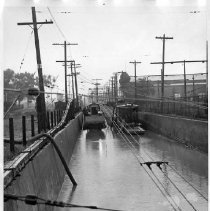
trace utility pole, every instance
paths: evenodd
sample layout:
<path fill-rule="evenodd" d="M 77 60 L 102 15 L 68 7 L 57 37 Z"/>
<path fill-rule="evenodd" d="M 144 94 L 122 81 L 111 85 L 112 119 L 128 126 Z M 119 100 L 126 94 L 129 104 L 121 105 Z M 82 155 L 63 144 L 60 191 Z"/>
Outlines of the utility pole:
<path fill-rule="evenodd" d="M 195 101 L 195 90 L 194 77 L 194 73 L 193 75 L 193 79 L 192 77 L 193 81 L 193 101 Z"/>
<path fill-rule="evenodd" d="M 54 43 L 51 45 L 55 45 L 64 46 L 64 62 L 63 60 L 64 64 L 65 78 L 65 101 L 67 105 L 68 100 L 67 85 L 67 46 L 70 45 L 79 45 L 76 43 L 66 43 L 66 41 L 63 42 L 65 43 Z"/>
<path fill-rule="evenodd" d="M 75 65 L 79 65 L 81 64 L 76 64 L 74 60 L 73 65 L 74 63 L 74 69 L 75 83 L 76 97 L 76 105 L 78 109 L 79 107 L 78 93 L 77 77 L 77 75 L 80 74 L 80 73 L 76 71 L 76 67 L 77 68 L 80 66 L 75 67 L 77 66 Z"/>
<path fill-rule="evenodd" d="M 206 41 L 206 98 L 208 98 L 208 41 Z"/>
<path fill-rule="evenodd" d="M 65 75 L 68 77 L 69 77 L 69 100 L 71 98 L 71 94 L 70 96 L 71 90 L 70 92 L 71 88 L 70 85 L 71 87 L 71 81 L 70 77 L 73 75 L 69 74 Z"/>
<path fill-rule="evenodd" d="M 112 101 L 113 103 L 114 93 L 114 77 L 111 77 L 111 85 L 112 97 Z"/>
<path fill-rule="evenodd" d="M 69 61 L 71 69 L 72 82 L 72 86 L 73 100 L 74 98 L 74 88 L 73 75 L 73 64 L 74 60 L 66 60 L 66 63 L 68 63 Z M 58 60 L 55 62 L 60 62 L 65 63 L 65 60 Z M 67 67 L 69 65 L 64 65 L 66 64 L 62 65 Z M 65 81 L 67 76 L 68 75 L 65 75 Z M 66 93 L 66 90 L 65 91 Z"/>
<path fill-rule="evenodd" d="M 187 88 L 186 75 L 185 61 L 184 59 L 183 63 L 184 67 L 184 98 L 186 102 L 187 99 Z"/>
<path fill-rule="evenodd" d="M 53 22 L 51 21 L 37 22 L 36 15 L 35 7 L 32 7 L 32 22 L 27 22 L 17 23 L 17 25 L 29 25 L 32 29 L 32 25 L 33 27 L 34 35 L 36 52 L 37 66 L 38 70 L 39 82 L 39 86 L 40 94 L 37 98 L 37 104 L 38 128 L 39 126 L 38 130 L 41 132 L 42 131 L 46 131 L 46 107 L 45 102 L 44 87 L 42 69 L 42 65 L 41 60 L 40 49 L 38 31 L 37 24 L 52 24 Z"/>
<path fill-rule="evenodd" d="M 170 64 L 179 63 L 183 63 L 184 67 L 184 97 L 186 101 L 187 98 L 187 87 L 186 72 L 186 63 L 204 63 L 208 61 L 206 60 L 183 60 L 181 61 L 174 61 L 164 62 L 164 64 Z M 162 62 L 153 62 L 150 64 L 162 64 Z"/>
<path fill-rule="evenodd" d="M 134 72 L 135 82 L 135 86 L 134 84 L 135 88 L 134 87 L 135 95 L 135 101 L 136 103 L 137 93 L 137 86 L 136 82 L 137 84 L 136 77 L 136 64 L 140 64 L 142 62 L 138 62 L 135 60 L 132 62 L 128 62 L 134 64 Z"/>
<path fill-rule="evenodd" d="M 100 83 L 98 83 L 98 80 L 103 80 L 101 79 L 91 79 L 96 81 L 97 82 L 93 85 L 97 86 L 95 87 L 96 91 L 96 100 L 98 103 L 98 85 L 100 85 Z"/>
<path fill-rule="evenodd" d="M 108 85 L 107 90 L 107 96 L 108 94 L 107 102 L 110 102 L 110 87 Z"/>
<path fill-rule="evenodd" d="M 161 97 L 163 100 L 164 96 L 164 76 L 165 68 L 164 70 L 165 58 L 165 40 L 168 39 L 173 39 L 173 37 L 166 37 L 164 33 L 163 37 L 159 37 L 161 36 L 157 37 L 156 35 L 156 39 L 161 39 L 163 42 L 163 46 L 162 59 L 162 63 L 161 78 Z"/>
<path fill-rule="evenodd" d="M 71 62 L 70 65 L 71 69 L 72 83 L 72 89 L 73 99 L 75 99 L 74 85 L 73 72 L 73 62 Z"/>
<path fill-rule="evenodd" d="M 118 85 L 117 74 L 119 73 L 116 73 L 115 76 L 115 100 L 117 104 L 118 94 Z"/>

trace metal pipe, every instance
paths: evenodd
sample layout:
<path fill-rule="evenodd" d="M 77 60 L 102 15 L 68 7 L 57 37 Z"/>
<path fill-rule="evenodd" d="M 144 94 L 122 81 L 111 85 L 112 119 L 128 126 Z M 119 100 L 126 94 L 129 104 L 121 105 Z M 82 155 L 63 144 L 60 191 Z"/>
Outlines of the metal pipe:
<path fill-rule="evenodd" d="M 77 184 L 73 176 L 70 171 L 66 162 L 60 150 L 55 142 L 53 137 L 50 135 L 46 133 L 41 133 L 43 134 L 40 134 L 32 138 L 31 141 L 33 140 L 40 139 L 38 138 L 44 137 L 48 138 L 54 147 L 63 165 L 65 170 L 71 181 L 74 186 L 78 185 Z"/>

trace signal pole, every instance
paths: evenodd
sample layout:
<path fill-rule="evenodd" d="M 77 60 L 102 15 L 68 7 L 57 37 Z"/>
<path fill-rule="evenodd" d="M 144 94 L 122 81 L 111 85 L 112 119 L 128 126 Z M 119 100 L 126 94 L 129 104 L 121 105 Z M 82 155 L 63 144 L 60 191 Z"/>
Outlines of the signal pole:
<path fill-rule="evenodd" d="M 132 62 L 128 62 L 134 64 L 134 70 L 135 84 L 135 89 L 134 87 L 135 95 L 135 101 L 136 103 L 137 94 L 137 90 L 136 77 L 136 64 L 140 64 L 142 62 L 138 62 L 135 60 Z"/>
<path fill-rule="evenodd" d="M 64 62 L 63 60 L 64 64 L 65 78 L 65 99 L 66 105 L 68 101 L 67 90 L 67 45 L 79 45 L 76 43 L 66 43 L 66 42 L 65 40 L 63 44 L 61 43 L 55 43 L 51 44 L 54 45 L 64 46 Z"/>
<path fill-rule="evenodd" d="M 40 94 L 37 98 L 37 103 L 38 129 L 39 132 L 44 131 L 42 130 L 46 131 L 46 109 L 44 91 L 44 84 L 43 80 L 42 67 L 40 51 L 39 39 L 38 32 L 37 24 L 52 24 L 53 22 L 51 21 L 37 22 L 36 15 L 35 7 L 32 7 L 32 22 L 27 22 L 17 23 L 17 25 L 28 25 L 32 28 L 33 25 L 34 36 L 35 42 L 36 56 L 38 72 L 39 80 L 39 89 L 41 93 Z"/>
<path fill-rule="evenodd" d="M 164 70 L 165 58 L 165 40 L 169 39 L 173 39 L 173 37 L 166 37 L 164 33 L 163 37 L 157 37 L 156 35 L 156 39 L 161 39 L 163 42 L 163 46 L 162 59 L 162 63 L 161 78 L 161 97 L 164 98 L 164 74 L 165 68 Z"/>

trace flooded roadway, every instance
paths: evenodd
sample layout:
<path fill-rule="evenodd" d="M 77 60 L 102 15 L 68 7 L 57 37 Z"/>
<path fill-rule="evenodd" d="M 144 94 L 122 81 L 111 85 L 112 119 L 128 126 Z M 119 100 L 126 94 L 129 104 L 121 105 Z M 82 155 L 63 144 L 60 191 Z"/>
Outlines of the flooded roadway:
<path fill-rule="evenodd" d="M 128 210 L 207 210 L 208 201 L 206 201 L 208 189 L 208 160 L 207 155 L 200 152 L 188 149 L 182 145 L 164 137 L 148 131 L 144 136 L 135 136 L 135 140 L 128 136 L 124 139 L 121 134 L 113 131 L 108 127 L 102 131 L 82 131 L 78 139 L 70 164 L 70 168 L 78 184 L 77 188 L 72 190 L 72 185 L 68 177 L 65 178 L 58 200 L 70 203 L 82 205 L 93 205 L 109 209 Z M 146 165 L 140 166 L 140 162 L 145 161 L 168 161 L 170 165 L 162 165 L 162 172 L 156 165 L 152 165 L 152 172 Z M 84 208 L 57 208 L 54 210 L 89 210 Z"/>

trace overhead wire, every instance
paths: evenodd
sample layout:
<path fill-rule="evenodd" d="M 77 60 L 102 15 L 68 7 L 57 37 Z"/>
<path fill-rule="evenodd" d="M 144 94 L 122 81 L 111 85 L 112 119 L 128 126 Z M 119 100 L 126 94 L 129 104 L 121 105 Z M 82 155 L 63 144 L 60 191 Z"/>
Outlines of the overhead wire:
<path fill-rule="evenodd" d="M 4 194 L 4 201 L 11 200 L 21 201 L 24 202 L 29 205 L 44 205 L 56 207 L 65 207 L 78 208 L 95 209 L 99 210 L 114 211 L 121 211 L 123 210 L 116 209 L 112 209 L 95 206 L 89 205 L 80 205 L 76 204 L 68 203 L 61 201 L 54 201 L 41 198 L 35 195 L 30 195 L 22 196 L 14 194 Z"/>
<path fill-rule="evenodd" d="M 115 121 L 112 121 L 115 125 L 118 131 L 125 142 L 128 146 L 134 156 L 140 164 L 142 163 L 136 155 L 132 150 L 132 149 L 136 149 L 132 144 L 127 138 L 126 136 L 116 123 Z M 142 164 L 142 166 L 143 168 L 150 178 L 154 183 L 155 185 L 159 190 L 162 194 L 167 200 L 175 211 L 176 209 L 169 199 L 166 195 L 158 185 L 146 169 Z M 167 193 L 167 194 L 179 210 L 182 210 L 179 207 L 168 192 Z M 143 161 L 144 161 L 143 157 L 140 156 Z M 165 189 L 163 185 L 162 184 L 162 188 L 164 188 Z M 130 147 L 129 145 L 130 143 Z M 131 148 L 132 146 L 132 148 L 131 150 Z"/>
<path fill-rule="evenodd" d="M 84 78 L 81 80 L 83 80 L 88 83 L 94 85 L 94 84 L 91 80 L 84 76 L 84 75 L 81 74 L 78 76 Z"/>
<path fill-rule="evenodd" d="M 165 174 L 161 169 L 162 168 L 159 168 L 161 171 L 168 179 L 171 183 L 182 196 L 188 203 L 193 209 L 193 210 L 197 210 L 194 206 L 185 196 L 182 192 L 177 186 L 170 178 L 170 177 Z M 136 143 L 140 146 L 139 142 L 137 142 L 135 138 L 130 133 L 127 129 L 126 127 L 123 127 L 129 134 Z M 189 185 L 195 189 L 206 201 L 207 199 L 207 198 L 203 196 L 203 194 L 194 187 L 191 185 Z M 153 172 L 151 173 L 156 177 L 157 177 L 153 171 L 152 170 L 153 169 L 149 169 Z M 154 162 L 154 160 L 151 156 L 147 154 L 147 156 L 151 158 Z M 114 121 L 112 121 L 115 123 L 116 126 L 118 124 Z M 144 158 L 142 157 L 141 157 L 143 160 L 145 162 Z M 159 180 L 158 177 L 157 179 Z"/>
<path fill-rule="evenodd" d="M 195 187 L 181 175 L 179 173 L 176 169 L 172 168 L 174 167 L 172 166 L 168 163 L 168 166 L 179 176 L 186 182 L 187 182 L 187 184 L 191 186 L 199 195 L 207 201 L 208 201 L 207 197 L 206 197 Z M 146 155 L 153 161 L 155 160 L 144 150 L 143 150 Z M 140 146 L 140 143 L 138 142 L 137 141 L 131 134 L 128 135 L 131 135 L 132 139 Z M 141 138 L 139 134 L 135 133 L 140 139 L 141 141 Z M 127 123 L 125 124 L 131 128 Z M 170 179 L 168 176 L 169 180 L 170 180 Z M 110 107 L 109 109 L 111 110 Z"/>
<path fill-rule="evenodd" d="M 47 7 L 48 10 L 57 28 L 64 39 L 65 40 L 67 41 L 67 39 L 65 35 L 59 26 L 52 13 L 49 7 Z"/>
<path fill-rule="evenodd" d="M 56 26 L 61 35 L 65 41 L 68 41 L 67 38 L 59 25 L 56 20 L 53 14 L 52 13 L 52 12 L 48 6 L 47 9 Z M 73 58 L 72 53 L 70 47 L 71 49 L 70 45 L 68 49 L 67 47 L 67 52 L 68 50 L 70 54 L 70 58 Z"/>
<path fill-rule="evenodd" d="M 28 38 L 26 46 L 24 52 L 23 57 L 21 61 L 20 67 L 19 68 L 19 72 L 21 70 L 24 63 L 27 51 L 32 37 L 33 31 L 34 30 L 32 30 Z"/>
<path fill-rule="evenodd" d="M 139 101 L 143 101 L 144 99 L 144 101 L 148 100 L 146 101 L 161 102 L 167 102 L 176 103 L 180 103 L 184 105 L 189 105 L 200 108 L 206 109 L 209 107 L 207 106 L 206 106 L 201 103 L 194 103 L 190 101 L 184 101 L 171 99 L 165 98 L 160 99 L 162 98 L 160 98 L 150 97 L 137 94 L 137 96 L 141 96 L 141 100 L 139 97 L 138 99 L 134 98 L 125 98 L 123 99 L 127 99 Z M 133 94 L 133 92 L 131 91 L 123 91 L 128 94 Z"/>

